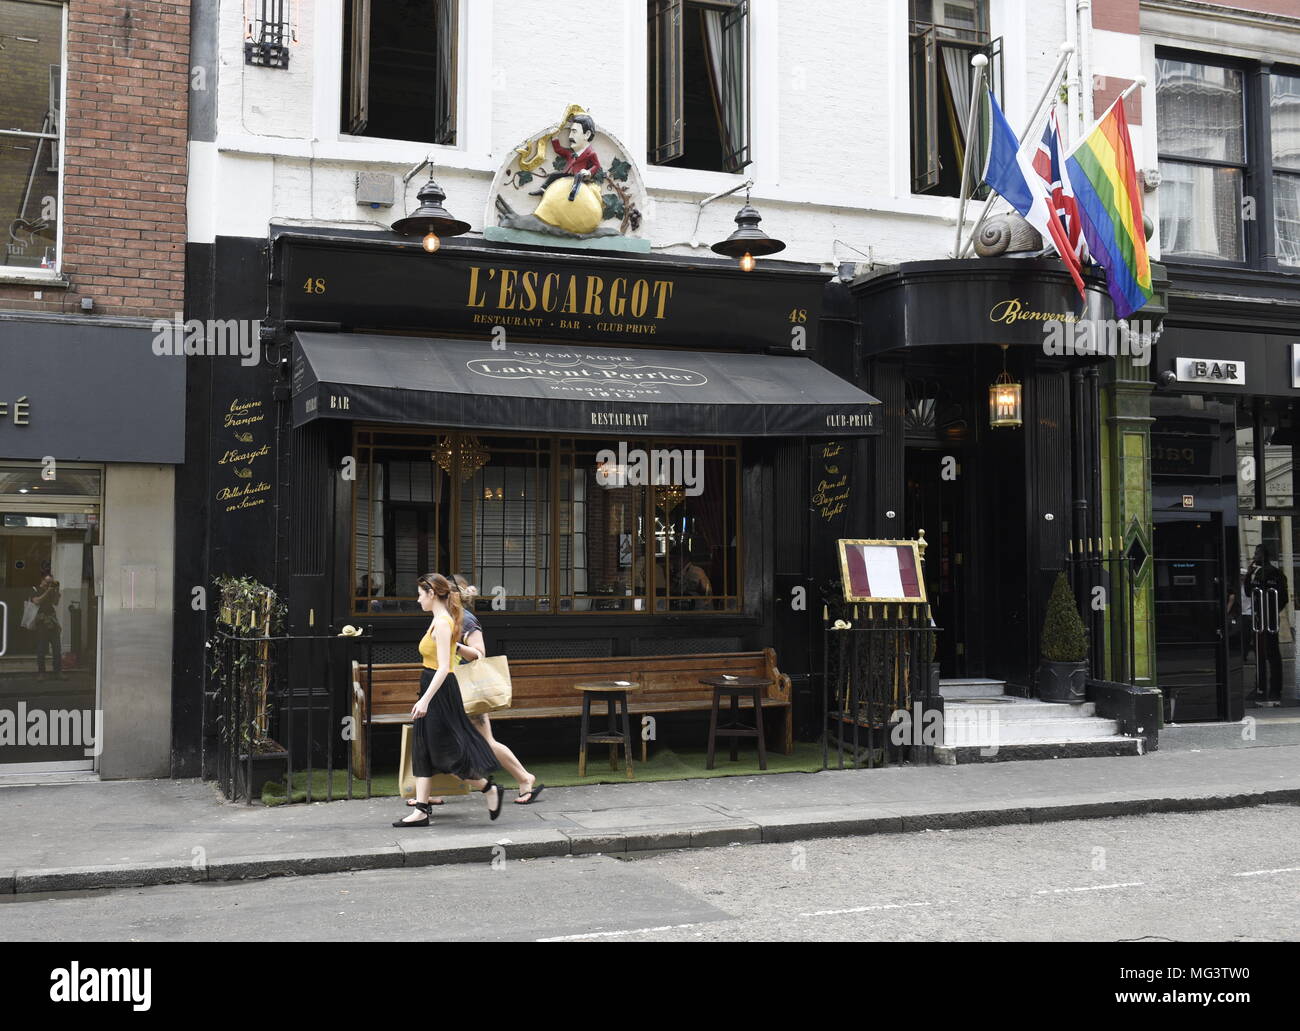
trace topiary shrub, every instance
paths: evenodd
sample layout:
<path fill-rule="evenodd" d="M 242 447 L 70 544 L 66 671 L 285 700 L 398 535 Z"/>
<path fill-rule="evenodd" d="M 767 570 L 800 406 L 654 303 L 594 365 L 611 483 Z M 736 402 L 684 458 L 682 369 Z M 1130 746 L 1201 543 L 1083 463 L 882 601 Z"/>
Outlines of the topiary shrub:
<path fill-rule="evenodd" d="M 1087 657 L 1087 634 L 1085 626 L 1079 615 L 1065 573 L 1061 571 L 1056 580 L 1048 604 L 1041 639 L 1041 653 L 1044 661 L 1061 662 L 1081 662 Z"/>

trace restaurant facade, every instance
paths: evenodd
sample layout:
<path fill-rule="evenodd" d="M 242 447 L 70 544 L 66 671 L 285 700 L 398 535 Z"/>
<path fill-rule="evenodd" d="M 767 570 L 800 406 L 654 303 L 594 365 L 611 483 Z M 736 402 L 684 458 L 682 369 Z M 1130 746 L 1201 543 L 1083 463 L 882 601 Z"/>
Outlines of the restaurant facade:
<path fill-rule="evenodd" d="M 723 260 L 690 262 L 450 241 L 429 255 L 416 239 L 281 230 L 268 241 L 220 241 L 216 251 L 228 272 L 213 274 L 212 309 L 258 316 L 266 359 L 255 369 L 214 359 L 191 385 L 191 458 L 177 508 L 206 516 L 182 522 L 180 552 L 195 559 L 194 577 L 249 576 L 276 586 L 288 604 L 289 633 L 327 633 L 353 623 L 373 636 L 375 662 L 412 661 L 427 621 L 417 606 L 415 580 L 426 572 L 461 573 L 480 587 L 479 610 L 496 650 L 518 659 L 749 651 L 772 647 L 797 686 L 799 718 L 812 719 L 812 630 L 820 630 L 821 592 L 834 576 L 832 541 L 863 521 L 867 439 L 879 429 L 878 403 L 850 381 L 855 337 L 847 287 L 815 269 L 772 266 L 745 273 Z M 203 650 L 196 635 L 177 649 L 197 665 Z"/>

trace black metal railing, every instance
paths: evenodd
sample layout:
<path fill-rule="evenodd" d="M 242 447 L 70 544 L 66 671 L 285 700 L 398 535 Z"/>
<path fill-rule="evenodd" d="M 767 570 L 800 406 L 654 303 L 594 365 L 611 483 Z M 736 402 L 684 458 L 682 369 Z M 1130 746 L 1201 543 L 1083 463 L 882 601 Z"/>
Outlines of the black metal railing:
<path fill-rule="evenodd" d="M 846 749 L 857 766 L 889 765 L 891 759 L 923 763 L 932 761 L 934 745 L 943 743 L 933 735 L 941 732 L 943 700 L 938 693 L 935 649 L 940 628 L 930 625 L 927 605 L 879 604 L 852 606 L 839 617 L 851 626 L 837 630 L 828 614 L 824 631 L 823 668 L 823 768 L 829 768 L 832 739 L 839 769 L 843 769 Z"/>
<path fill-rule="evenodd" d="M 214 698 L 203 742 L 216 753 L 204 767 L 214 771 L 219 786 L 229 800 L 243 799 L 249 805 L 266 781 L 282 782 L 290 800 L 297 785 L 305 785 L 306 801 L 371 797 L 373 772 L 371 757 L 371 691 L 360 692 L 352 664 L 365 669 L 368 684 L 373 667 L 373 636 L 369 632 L 360 637 L 238 634 L 219 629 L 208 642 L 209 684 Z M 335 792 L 335 773 L 340 761 L 346 770 L 344 790 Z M 315 774 L 325 773 L 325 792 L 315 789 Z M 355 775 L 354 768 L 364 770 L 364 776 Z"/>
<path fill-rule="evenodd" d="M 1094 676 L 1101 677 L 1108 670 L 1110 680 L 1132 684 L 1136 683 L 1136 640 L 1135 617 L 1141 585 L 1139 576 L 1146 552 L 1125 548 L 1122 538 L 1071 538 L 1068 553 L 1069 576 L 1080 612 L 1089 633 L 1090 667 Z"/>

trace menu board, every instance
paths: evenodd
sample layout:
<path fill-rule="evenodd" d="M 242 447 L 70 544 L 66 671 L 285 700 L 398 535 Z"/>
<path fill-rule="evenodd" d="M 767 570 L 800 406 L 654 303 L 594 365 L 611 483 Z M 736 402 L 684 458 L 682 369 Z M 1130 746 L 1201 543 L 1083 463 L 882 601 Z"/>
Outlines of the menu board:
<path fill-rule="evenodd" d="M 926 598 L 917 541 L 879 540 L 842 540 L 838 541 L 845 602 L 925 602 Z"/>

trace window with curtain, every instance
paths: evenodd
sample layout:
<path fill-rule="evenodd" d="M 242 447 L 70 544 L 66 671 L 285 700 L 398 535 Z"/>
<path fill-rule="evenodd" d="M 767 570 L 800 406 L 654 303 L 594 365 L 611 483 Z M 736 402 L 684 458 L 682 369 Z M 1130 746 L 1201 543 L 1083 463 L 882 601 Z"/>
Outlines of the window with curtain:
<path fill-rule="evenodd" d="M 648 0 L 647 109 L 649 163 L 716 171 L 738 172 L 751 162 L 748 22 L 750 0 Z"/>
<path fill-rule="evenodd" d="M 1163 255 L 1241 262 L 1245 260 L 1245 243 L 1242 228 L 1242 202 L 1246 160 L 1245 103 L 1242 73 L 1237 69 L 1158 56 L 1156 62 L 1157 140 L 1161 178 L 1160 199 L 1160 241 Z"/>
<path fill-rule="evenodd" d="M 8 130 L 0 139 L 0 209 L 7 232 L 0 255 L 0 266 L 52 269 L 56 267 L 59 227 L 59 152 L 62 129 L 61 106 L 61 68 L 63 61 L 63 11 L 62 6 L 13 0 L 0 0 L 0 128 Z"/>
<path fill-rule="evenodd" d="M 604 450 L 620 454 L 620 441 L 389 430 L 356 430 L 357 477 L 353 497 L 352 611 L 380 615 L 418 612 L 416 580 L 424 572 L 463 573 L 480 588 L 480 605 L 510 612 L 732 612 L 740 610 L 740 447 L 733 442 L 623 441 L 625 454 L 663 455 L 663 464 L 635 469 L 635 457 L 624 466 L 601 461 Z"/>
<path fill-rule="evenodd" d="M 1270 79 L 1269 113 L 1274 181 L 1274 219 L 1278 264 L 1294 267 L 1300 266 L 1300 74 L 1271 74 Z"/>
<path fill-rule="evenodd" d="M 342 51 L 341 132 L 352 135 L 449 145 L 456 143 L 456 102 L 457 0 L 344 0 L 343 46 Z"/>
<path fill-rule="evenodd" d="M 980 52 L 990 58 L 985 78 L 997 97 L 1002 93 L 1001 39 L 990 40 L 987 0 L 909 0 L 909 56 L 913 193 L 959 197 L 967 144 L 966 133 L 974 76 L 969 60 Z M 983 150 L 970 155 L 972 171 L 983 165 Z M 988 188 L 975 189 L 968 181 L 967 191 L 983 197 Z"/>

